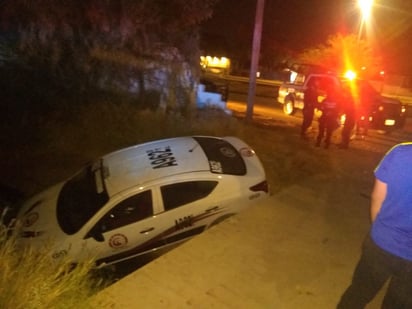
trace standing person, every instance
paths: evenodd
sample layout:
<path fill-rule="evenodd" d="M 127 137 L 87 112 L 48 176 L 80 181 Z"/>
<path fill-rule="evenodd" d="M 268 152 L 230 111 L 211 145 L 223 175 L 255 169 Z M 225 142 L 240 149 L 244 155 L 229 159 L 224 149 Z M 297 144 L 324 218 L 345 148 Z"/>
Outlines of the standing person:
<path fill-rule="evenodd" d="M 368 131 L 370 122 L 370 116 L 372 111 L 372 107 L 377 96 L 376 92 L 368 83 L 360 82 L 358 86 L 358 90 L 359 92 L 358 97 L 359 101 L 357 105 L 357 112 L 356 131 L 356 135 L 361 136 L 362 139 L 368 135 Z"/>
<path fill-rule="evenodd" d="M 308 129 L 311 125 L 313 120 L 314 114 L 314 110 L 318 104 L 318 97 L 317 82 L 315 79 L 311 79 L 309 82 L 305 91 L 303 100 L 304 104 L 302 111 L 303 115 L 303 119 L 301 127 L 301 139 L 308 139 L 306 134 Z"/>
<path fill-rule="evenodd" d="M 389 285 L 381 308 L 412 308 L 412 168 L 412 142 L 399 144 L 388 151 L 375 170 L 375 182 L 371 197 L 371 203 L 370 212 L 372 224 L 370 232 L 363 244 L 361 257 L 355 269 L 351 284 L 343 294 L 337 307 L 339 309 L 349 309 L 364 308 L 375 296 L 388 279 Z"/>
<path fill-rule="evenodd" d="M 343 95 L 342 110 L 345 115 L 345 120 L 341 134 L 341 143 L 338 148 L 348 149 L 351 136 L 356 123 L 356 115 L 355 102 L 350 90 L 350 88 L 344 88 Z"/>
<path fill-rule="evenodd" d="M 338 125 L 339 107 L 339 99 L 337 95 L 334 87 L 328 87 L 327 92 L 325 99 L 320 103 L 319 108 L 321 110 L 322 114 L 319 119 L 319 132 L 317 137 L 316 146 L 320 146 L 323 139 L 325 137 L 324 144 L 325 149 L 329 148 L 330 142 L 333 132 L 337 129 Z"/>

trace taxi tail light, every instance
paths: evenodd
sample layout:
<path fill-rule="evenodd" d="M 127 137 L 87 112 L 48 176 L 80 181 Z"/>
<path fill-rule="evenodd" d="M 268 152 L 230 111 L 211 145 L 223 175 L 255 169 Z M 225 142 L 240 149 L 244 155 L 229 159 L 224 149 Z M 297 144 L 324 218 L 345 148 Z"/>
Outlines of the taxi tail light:
<path fill-rule="evenodd" d="M 266 193 L 269 193 L 269 189 L 268 182 L 265 180 L 249 188 L 251 191 L 255 192 L 262 191 Z"/>

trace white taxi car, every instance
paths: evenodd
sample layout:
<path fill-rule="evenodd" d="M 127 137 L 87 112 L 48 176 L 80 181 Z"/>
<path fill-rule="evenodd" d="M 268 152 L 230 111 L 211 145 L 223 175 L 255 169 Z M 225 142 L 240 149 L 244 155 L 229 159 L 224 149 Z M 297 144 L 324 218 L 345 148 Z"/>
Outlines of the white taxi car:
<path fill-rule="evenodd" d="M 194 136 L 166 139 L 137 145 L 108 154 L 93 162 L 69 179 L 50 188 L 26 201 L 18 212 L 17 219 L 21 226 L 19 237 L 20 244 L 42 248 L 51 243 L 51 256 L 56 259 L 64 256 L 76 262 L 91 258 L 95 259 L 97 268 L 144 254 L 157 249 L 184 241 L 228 217 L 251 205 L 257 200 L 268 196 L 268 187 L 263 166 L 253 150 L 240 139 L 233 137 L 222 138 L 203 136 Z"/>

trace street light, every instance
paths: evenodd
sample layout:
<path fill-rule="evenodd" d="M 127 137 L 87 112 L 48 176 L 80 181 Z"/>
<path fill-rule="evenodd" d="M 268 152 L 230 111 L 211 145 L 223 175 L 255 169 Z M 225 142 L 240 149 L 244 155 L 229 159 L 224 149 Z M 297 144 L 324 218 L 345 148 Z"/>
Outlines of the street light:
<path fill-rule="evenodd" d="M 373 0 L 358 0 L 358 5 L 360 9 L 361 14 L 361 18 L 359 31 L 358 36 L 358 43 L 361 38 L 363 29 L 365 23 L 370 17 L 372 7 L 373 3 Z"/>
<path fill-rule="evenodd" d="M 358 0 L 358 4 L 360 8 L 362 14 L 362 18 L 363 20 L 367 20 L 370 16 L 371 9 L 373 4 L 373 0 Z"/>

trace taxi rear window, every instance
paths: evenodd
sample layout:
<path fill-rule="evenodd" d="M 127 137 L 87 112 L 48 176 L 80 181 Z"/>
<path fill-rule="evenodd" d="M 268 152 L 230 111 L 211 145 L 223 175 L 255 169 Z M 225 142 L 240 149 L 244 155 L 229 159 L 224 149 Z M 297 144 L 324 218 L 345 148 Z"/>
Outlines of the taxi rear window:
<path fill-rule="evenodd" d="M 202 148 L 208 159 L 211 172 L 220 174 L 241 175 L 246 175 L 246 167 L 245 163 L 243 159 L 235 148 L 231 144 L 224 140 L 216 138 L 206 137 L 193 137 L 199 144 Z"/>

